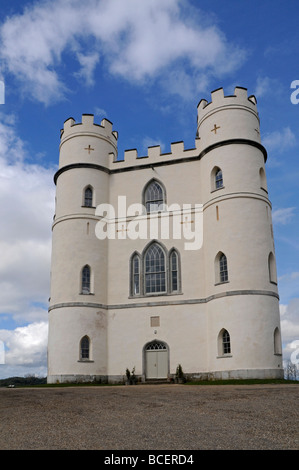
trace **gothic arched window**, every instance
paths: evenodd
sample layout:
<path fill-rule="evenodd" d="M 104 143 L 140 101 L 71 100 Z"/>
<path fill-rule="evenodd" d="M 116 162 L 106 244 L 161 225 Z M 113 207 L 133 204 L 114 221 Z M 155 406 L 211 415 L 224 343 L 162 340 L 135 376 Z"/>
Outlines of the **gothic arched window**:
<path fill-rule="evenodd" d="M 144 248 L 142 255 L 135 251 L 130 258 L 130 296 L 139 296 L 159 293 L 164 294 L 176 294 L 181 292 L 181 278 L 180 255 L 177 249 L 173 247 L 169 252 L 166 248 L 156 241 L 152 241 L 148 246 Z"/>
<path fill-rule="evenodd" d="M 139 295 L 140 293 L 140 258 L 138 254 L 135 254 L 132 259 L 131 263 L 132 269 L 132 295 Z"/>
<path fill-rule="evenodd" d="M 221 357 L 225 355 L 230 355 L 231 353 L 231 341 L 229 332 L 225 329 L 223 329 L 219 332 L 218 337 L 218 356 Z"/>
<path fill-rule="evenodd" d="M 85 189 L 84 194 L 84 204 L 82 204 L 86 207 L 92 207 L 93 205 L 93 191 L 91 187 L 89 186 Z"/>
<path fill-rule="evenodd" d="M 220 167 L 214 167 L 211 173 L 211 191 L 212 191 L 223 188 L 224 187 L 223 182 L 223 173 Z"/>
<path fill-rule="evenodd" d="M 231 352 L 230 336 L 227 330 L 224 330 L 222 333 L 222 350 L 223 354 L 230 354 Z"/>
<path fill-rule="evenodd" d="M 81 286 L 82 290 L 82 294 L 89 294 L 90 292 L 90 286 L 91 276 L 90 267 L 87 265 L 85 265 L 82 270 Z"/>
<path fill-rule="evenodd" d="M 214 265 L 215 263 L 215 283 L 217 284 L 219 283 L 228 282 L 228 265 L 227 258 L 225 254 L 221 252 L 218 252 L 217 256 L 216 254 Z"/>
<path fill-rule="evenodd" d="M 169 257 L 169 261 L 170 279 L 170 288 L 171 292 L 174 292 L 179 290 L 179 281 L 178 274 L 179 276 L 178 261 L 179 263 L 177 251 L 173 250 L 172 250 Z"/>
<path fill-rule="evenodd" d="M 228 273 L 227 260 L 226 256 L 222 253 L 219 258 L 219 278 L 220 282 L 224 282 L 228 281 Z"/>
<path fill-rule="evenodd" d="M 80 344 L 80 359 L 83 360 L 88 360 L 90 357 L 90 341 L 88 337 L 89 336 L 85 336 L 81 339 Z"/>
<path fill-rule="evenodd" d="M 164 210 L 165 198 L 165 192 L 161 184 L 156 181 L 157 180 L 152 180 L 147 186 L 145 189 L 144 194 L 144 203 L 146 210 L 147 213 L 152 212 L 162 211 Z"/>
<path fill-rule="evenodd" d="M 144 261 L 145 283 L 145 293 L 149 293 L 166 292 L 167 288 L 166 283 L 166 269 L 165 256 L 164 252 L 160 246 L 156 242 L 150 246 L 146 252 Z"/>
<path fill-rule="evenodd" d="M 223 187 L 223 179 L 222 170 L 220 169 L 218 169 L 215 174 L 215 189 L 218 189 Z"/>

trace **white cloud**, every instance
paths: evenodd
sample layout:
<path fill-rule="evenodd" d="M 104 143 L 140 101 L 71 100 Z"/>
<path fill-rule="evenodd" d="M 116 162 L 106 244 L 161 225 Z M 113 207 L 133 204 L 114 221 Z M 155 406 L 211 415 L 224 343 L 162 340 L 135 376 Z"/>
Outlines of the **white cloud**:
<path fill-rule="evenodd" d="M 105 117 L 106 119 L 108 114 L 105 109 L 101 108 L 96 106 L 94 110 L 94 115 L 102 118 Z"/>
<path fill-rule="evenodd" d="M 45 363 L 45 357 L 42 350 L 38 353 L 39 340 L 44 341 L 44 333 L 47 322 L 47 300 L 49 296 L 51 243 L 51 224 L 54 212 L 55 190 L 53 186 L 53 169 L 47 169 L 38 165 L 27 163 L 26 146 L 18 136 L 15 129 L 15 121 L 13 116 L 0 116 L 0 219 L 5 222 L 0 224 L 0 319 L 5 320 L 8 325 L 25 325 L 14 330 L 8 329 L 0 329 L 0 339 L 8 347 L 7 358 L 10 364 L 32 364 L 39 368 L 41 363 Z M 32 340 L 32 348 L 25 346 Z"/>
<path fill-rule="evenodd" d="M 183 68 L 173 68 L 160 80 L 164 90 L 167 90 L 167 92 L 180 97 L 187 100 L 189 99 L 193 99 L 194 95 L 198 95 L 200 93 L 205 93 L 209 91 L 209 78 L 207 74 L 201 73 L 197 70 L 192 72 L 187 71 Z"/>
<path fill-rule="evenodd" d="M 279 96 L 277 95 L 283 96 L 284 90 L 284 88 L 280 81 L 276 78 L 272 78 L 267 76 L 259 76 L 257 79 L 256 83 L 256 87 L 254 93 L 254 95 L 258 98 L 269 96 L 272 98 L 273 94 L 274 92 L 276 97 Z"/>
<path fill-rule="evenodd" d="M 272 93 L 275 86 L 274 86 L 276 82 L 275 79 L 270 79 L 272 78 L 266 76 L 264 77 L 258 77 L 257 79 L 256 88 L 253 94 L 257 97 L 261 97 L 266 95 Z"/>
<path fill-rule="evenodd" d="M 295 341 L 299 340 L 299 298 L 293 298 L 287 305 L 283 303 L 280 307 L 281 321 L 281 327 L 282 339 L 284 347 L 283 353 L 285 362 L 289 359 L 290 355 L 293 351 L 291 344 Z"/>
<path fill-rule="evenodd" d="M 35 322 L 23 327 L 19 327 L 12 331 L 6 330 L 0 330 L 0 335 L 5 344 L 5 364 L 10 366 L 15 365 L 29 365 L 37 367 L 45 364 L 46 362 L 48 335 L 48 326 L 47 322 Z"/>
<path fill-rule="evenodd" d="M 283 275 L 278 278 L 278 281 L 283 281 L 287 283 L 291 283 L 290 282 L 295 280 L 296 281 L 299 277 L 299 272 L 295 271 L 296 272 L 293 272 L 286 274 Z M 281 307 L 282 308 L 281 313 L 285 312 L 285 308 L 288 306 L 282 304 Z"/>
<path fill-rule="evenodd" d="M 280 314 L 281 332 L 283 348 L 283 358 L 285 367 L 295 350 L 295 344 L 298 351 L 298 358 L 299 356 L 299 298 L 295 297 L 290 300 L 288 304 L 280 304 Z M 298 271 L 292 273 L 284 276 L 288 282 L 289 279 L 298 279 L 299 275 Z"/>
<path fill-rule="evenodd" d="M 77 57 L 81 67 L 80 71 L 75 73 L 75 76 L 82 79 L 87 86 L 92 86 L 94 83 L 94 73 L 96 66 L 99 61 L 100 58 L 98 53 L 96 52 L 95 52 L 88 55 L 84 55 L 83 53 L 77 53 Z"/>
<path fill-rule="evenodd" d="M 280 131 L 274 131 L 265 135 L 262 140 L 263 140 L 263 144 L 267 149 L 269 151 L 277 153 L 281 153 L 287 149 L 294 147 L 296 144 L 296 136 L 288 126 Z"/>
<path fill-rule="evenodd" d="M 148 149 L 149 147 L 160 146 L 161 155 L 163 152 L 164 154 L 165 146 L 158 137 L 156 138 L 145 136 L 142 141 L 141 147 L 141 151 L 142 155 L 148 155 Z"/>
<path fill-rule="evenodd" d="M 274 224 L 281 224 L 285 225 L 285 224 L 289 223 L 294 216 L 295 207 L 288 207 L 290 208 L 285 208 L 277 209 L 273 210 L 272 215 L 272 219 Z"/>
<path fill-rule="evenodd" d="M 285 304 L 280 304 L 279 306 L 280 314 L 281 318 L 287 311 L 287 305 Z"/>
<path fill-rule="evenodd" d="M 33 98 L 46 104 L 62 98 L 66 91 L 65 81 L 60 76 L 62 65 L 62 54 L 70 53 L 77 58 L 80 68 L 77 76 L 86 80 L 87 84 L 92 84 L 94 80 L 94 72 L 100 56 L 110 72 L 131 81 L 144 83 L 143 80 L 156 78 L 171 67 L 177 71 L 180 83 L 184 75 L 183 71 L 189 70 L 196 87 L 201 79 L 205 82 L 208 74 L 219 75 L 233 71 L 243 62 L 246 54 L 234 45 L 229 43 L 223 33 L 216 26 L 206 24 L 205 16 L 197 9 L 189 13 L 189 3 L 176 0 L 125 0 L 109 0 L 87 0 L 83 2 L 76 0 L 53 0 L 34 3 L 26 8 L 23 13 L 6 19 L 0 28 L 1 57 L 7 71 L 16 76 L 22 84 L 25 91 Z M 184 85 L 179 87 L 172 76 L 173 83 L 169 91 L 182 93 Z M 196 11 L 196 19 L 192 16 Z"/>

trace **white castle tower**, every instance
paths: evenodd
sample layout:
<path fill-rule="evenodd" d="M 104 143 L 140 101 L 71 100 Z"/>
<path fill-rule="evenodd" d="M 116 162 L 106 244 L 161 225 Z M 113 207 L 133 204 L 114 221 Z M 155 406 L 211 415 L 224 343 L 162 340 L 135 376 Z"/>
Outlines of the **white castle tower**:
<path fill-rule="evenodd" d="M 54 178 L 56 185 L 56 212 L 53 223 L 53 239 L 50 306 L 49 313 L 48 382 L 123 381 L 126 369 L 134 369 L 138 380 L 173 379 L 179 363 L 189 379 L 242 378 L 270 378 L 283 376 L 281 346 L 279 309 L 271 212 L 265 173 L 266 151 L 260 142 L 259 119 L 254 96 L 247 97 L 247 89 L 236 87 L 234 96 L 224 96 L 222 89 L 214 90 L 210 104 L 202 99 L 198 106 L 198 126 L 194 149 L 185 150 L 183 142 L 171 143 L 171 153 L 162 154 L 159 146 L 149 147 L 147 157 L 138 157 L 136 150 L 126 151 L 123 160 L 117 160 L 117 134 L 108 120 L 95 125 L 92 115 L 82 115 L 82 123 L 76 124 L 72 118 L 67 120 L 61 133 L 59 169 Z"/>

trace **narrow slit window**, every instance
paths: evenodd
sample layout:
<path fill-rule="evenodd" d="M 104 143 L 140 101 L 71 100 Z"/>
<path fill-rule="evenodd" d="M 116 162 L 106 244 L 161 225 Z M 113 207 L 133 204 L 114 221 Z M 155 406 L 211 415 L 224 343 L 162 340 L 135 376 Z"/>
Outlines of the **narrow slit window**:
<path fill-rule="evenodd" d="M 174 251 L 173 251 L 170 258 L 170 263 L 171 283 L 171 290 L 175 292 L 176 291 L 178 291 L 178 260 L 177 253 Z"/>
<path fill-rule="evenodd" d="M 132 262 L 133 278 L 133 295 L 137 295 L 140 294 L 140 261 L 138 256 L 136 254 L 133 258 Z"/>
<path fill-rule="evenodd" d="M 89 294 L 90 292 L 90 267 L 87 265 L 83 267 L 82 274 L 82 294 Z"/>

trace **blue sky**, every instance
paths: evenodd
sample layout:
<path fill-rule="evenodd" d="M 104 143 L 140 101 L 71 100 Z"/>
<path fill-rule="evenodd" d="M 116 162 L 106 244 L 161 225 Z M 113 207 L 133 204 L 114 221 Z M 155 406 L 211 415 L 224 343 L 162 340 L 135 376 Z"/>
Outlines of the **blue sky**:
<path fill-rule="evenodd" d="M 169 0 L 64 0 L 39 1 L 0 0 L 0 79 L 5 83 L 5 103 L 0 106 L 0 339 L 5 345 L 5 364 L 0 364 L 0 377 L 29 374 L 46 375 L 47 321 L 51 241 L 51 223 L 54 211 L 54 193 L 53 176 L 58 164 L 59 131 L 65 120 L 71 116 L 80 123 L 82 113 L 93 113 L 97 123 L 105 116 L 119 133 L 119 159 L 126 149 L 137 148 L 139 155 L 145 155 L 149 145 L 160 144 L 164 152 L 169 151 L 171 142 L 184 140 L 186 148 L 193 148 L 196 129 L 196 107 L 201 98 L 209 100 L 211 91 L 223 86 L 225 94 L 232 94 L 235 86 L 245 87 L 258 98 L 262 141 L 268 151 L 267 173 L 269 196 L 273 206 L 273 216 L 280 298 L 284 358 L 288 359 L 294 348 L 294 341 L 299 340 L 299 240 L 298 236 L 299 126 L 299 105 L 291 103 L 291 83 L 299 78 L 298 55 L 299 33 L 295 2 L 244 0 L 213 1 Z"/>

